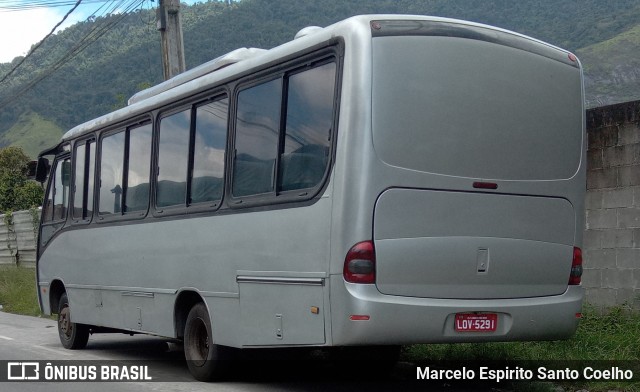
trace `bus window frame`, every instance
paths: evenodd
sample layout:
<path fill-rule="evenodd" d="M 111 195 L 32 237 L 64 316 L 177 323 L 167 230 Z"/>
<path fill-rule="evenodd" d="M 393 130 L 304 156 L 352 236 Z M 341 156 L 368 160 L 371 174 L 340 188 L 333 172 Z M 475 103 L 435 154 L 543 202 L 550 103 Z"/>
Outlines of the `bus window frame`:
<path fill-rule="evenodd" d="M 182 101 L 168 107 L 160 109 L 155 116 L 153 134 L 152 140 L 154 153 L 152 159 L 152 171 L 153 193 L 150 197 L 150 203 L 153 207 L 153 216 L 157 217 L 181 214 L 185 213 L 186 207 L 188 180 L 189 160 L 191 152 L 191 135 L 194 124 L 194 103 Z M 187 164 L 184 168 L 185 180 L 185 195 L 184 202 L 180 204 L 164 206 L 158 206 L 157 200 L 159 185 L 158 181 L 159 171 L 160 147 L 160 127 L 162 120 L 184 111 L 189 111 L 189 128 L 188 132 L 189 138 L 187 148 Z"/>
<path fill-rule="evenodd" d="M 126 196 L 126 190 L 123 189 L 123 196 L 121 202 L 120 212 L 111 214 L 100 214 L 100 190 L 102 182 L 102 152 L 103 140 L 108 137 L 122 132 L 126 135 L 123 148 L 123 167 L 122 182 L 123 188 L 127 187 L 127 172 L 129 165 L 128 159 L 129 151 L 129 134 L 132 129 L 143 126 L 148 124 L 152 124 L 152 141 L 149 152 L 150 165 L 149 170 L 149 193 L 153 192 L 153 182 L 151 176 L 153 172 L 153 158 L 154 154 L 153 143 L 154 134 L 153 124 L 154 122 L 150 113 L 147 113 L 122 123 L 104 129 L 98 132 L 96 151 L 94 201 L 94 213 L 95 217 L 93 221 L 101 224 L 115 221 L 136 220 L 141 220 L 147 217 L 151 205 L 149 196 L 146 210 L 124 211 L 124 203 Z"/>
<path fill-rule="evenodd" d="M 153 207 L 151 215 L 158 218 L 179 215 L 214 212 L 220 209 L 224 205 L 229 171 L 228 155 L 229 148 L 231 109 L 231 95 L 228 89 L 229 83 L 215 87 L 189 100 L 177 102 L 159 109 L 154 119 L 153 142 L 154 154 L 152 160 L 152 172 L 153 192 L 150 198 L 150 202 Z M 189 203 L 193 171 L 196 125 L 196 116 L 198 107 L 227 98 L 227 128 L 226 132 L 223 183 L 223 191 L 219 200 L 210 202 Z M 160 137 L 160 126 L 161 120 L 186 110 L 190 111 L 190 122 L 186 174 L 186 186 L 184 203 L 170 206 L 157 206 L 157 199 L 159 159 Z"/>
<path fill-rule="evenodd" d="M 83 138 L 74 141 L 71 150 L 71 160 L 73 173 L 72 178 L 73 189 L 71 193 L 69 211 L 71 211 L 70 216 L 70 224 L 75 225 L 91 224 L 95 210 L 96 192 L 96 178 L 97 139 L 93 133 L 87 135 L 83 135 Z M 93 174 L 94 178 L 93 185 L 93 196 L 91 200 L 88 199 L 89 189 L 83 182 L 83 199 L 82 212 L 80 217 L 76 217 L 74 213 L 76 207 L 75 204 L 77 174 L 76 169 L 77 148 L 81 147 L 85 147 L 85 162 L 83 174 L 85 183 L 91 174 L 88 169 L 91 167 L 91 164 L 86 158 L 89 143 L 95 144 L 93 157 L 89 156 L 89 160 L 93 159 Z M 89 209 L 90 203 L 92 207 L 91 214 L 87 214 L 87 218 L 84 218 L 85 209 Z"/>
<path fill-rule="evenodd" d="M 230 104 L 232 108 L 229 119 L 230 125 L 228 138 L 229 142 L 227 161 L 229 167 L 226 171 L 229 178 L 226 183 L 225 198 L 229 207 L 233 209 L 241 209 L 293 203 L 307 202 L 314 199 L 326 188 L 335 159 L 337 133 L 339 122 L 343 66 L 343 46 L 340 41 L 327 47 L 314 51 L 248 76 L 239 79 L 233 90 L 232 100 Z M 278 190 L 278 185 L 282 144 L 286 131 L 288 81 L 289 77 L 329 63 L 335 63 L 334 93 L 331 128 L 329 132 L 329 147 L 327 163 L 321 180 L 314 187 L 283 191 Z M 232 187 L 233 181 L 235 158 L 235 148 L 237 125 L 238 96 L 241 92 L 261 84 L 280 79 L 282 84 L 280 118 L 275 174 L 273 192 L 242 196 L 234 196 Z"/>
<path fill-rule="evenodd" d="M 96 144 L 94 162 L 94 188 L 92 220 L 80 222 L 71 221 L 68 225 L 97 224 L 143 220 L 151 216 L 155 218 L 170 217 L 178 218 L 182 216 L 217 213 L 250 212 L 254 210 L 291 208 L 315 203 L 328 184 L 335 160 L 337 135 L 339 120 L 344 58 L 344 42 L 340 39 L 334 39 L 323 44 L 289 56 L 278 62 L 241 73 L 235 78 L 223 80 L 219 84 L 186 98 L 179 99 L 164 106 L 153 108 L 144 113 L 83 135 L 71 141 L 74 155 L 76 146 L 93 138 Z M 274 192 L 238 197 L 232 197 L 233 168 L 236 131 L 237 97 L 241 91 L 271 80 L 279 79 L 283 85 L 278 142 L 277 161 L 281 159 L 282 145 L 286 130 L 287 77 L 329 63 L 335 63 L 334 89 L 331 128 L 329 133 L 327 161 L 322 178 L 314 187 L 282 191 L 278 190 L 279 172 L 274 179 Z M 152 125 L 152 138 L 150 154 L 149 195 L 147 209 L 142 211 L 121 212 L 117 214 L 100 214 L 100 197 L 102 150 L 104 138 L 122 132 L 128 133 L 130 129 L 148 124 Z M 199 106 L 227 98 L 227 123 L 222 194 L 220 200 L 212 202 L 189 203 L 190 189 L 193 175 L 196 113 Z M 188 108 L 191 112 L 187 165 L 187 178 L 185 203 L 176 206 L 158 207 L 156 202 L 159 148 L 160 120 Z M 128 136 L 125 136 L 124 169 L 128 169 Z M 65 150 L 68 155 L 72 151 L 67 144 Z M 126 179 L 126 172 L 122 179 L 124 187 Z M 72 215 L 67 211 L 67 221 Z M 56 156 L 55 160 L 62 159 Z"/>
<path fill-rule="evenodd" d="M 52 187 L 55 187 L 56 175 L 58 169 L 62 167 L 61 163 L 68 159 L 70 163 L 72 162 L 70 153 L 66 151 L 62 154 L 55 156 L 54 161 L 51 166 L 51 169 L 49 175 L 50 180 L 45 193 L 45 201 L 42 212 L 42 215 L 49 214 L 52 218 L 48 220 L 41 219 L 42 225 L 57 224 L 67 221 L 69 217 L 70 201 L 72 192 L 69 192 L 69 194 L 65 208 L 65 218 L 53 219 L 55 208 L 55 197 L 57 192 L 54 192 L 50 209 L 46 205 L 46 200 L 47 200 Z M 70 184 L 68 189 L 71 189 Z"/>
<path fill-rule="evenodd" d="M 46 204 L 49 194 L 55 186 L 57 169 L 62 168 L 61 163 L 68 159 L 70 164 L 72 163 L 70 150 L 67 143 L 60 152 L 55 155 L 49 171 L 49 179 L 44 196 L 44 201 L 40 218 L 40 222 L 38 230 L 37 251 L 39 255 L 58 234 L 67 226 L 70 215 L 69 211 L 71 203 L 71 184 L 69 184 L 69 193 L 65 209 L 65 214 L 64 218 L 57 219 L 53 219 L 55 208 L 55 201 L 56 193 L 54 192 L 52 199 L 52 203 L 48 209 Z M 52 227 L 50 235 L 45 239 L 42 232 L 48 227 Z M 49 220 L 45 220 L 44 217 L 48 213 L 53 217 Z M 71 180 L 71 173 L 70 174 L 70 182 Z"/>
<path fill-rule="evenodd" d="M 192 213 L 217 210 L 223 205 L 225 198 L 226 184 L 226 180 L 229 175 L 228 158 L 230 130 L 231 108 L 231 98 L 227 91 L 223 91 L 205 100 L 200 100 L 194 103 L 192 107 L 192 126 L 190 130 L 189 160 L 188 163 L 187 188 L 187 193 L 186 197 L 187 201 L 187 212 Z M 198 109 L 212 103 L 221 101 L 227 99 L 226 116 L 226 124 L 224 150 L 223 164 L 222 191 L 219 200 L 199 202 L 195 203 L 191 201 L 193 176 L 195 161 L 196 136 L 197 132 L 197 117 Z"/>

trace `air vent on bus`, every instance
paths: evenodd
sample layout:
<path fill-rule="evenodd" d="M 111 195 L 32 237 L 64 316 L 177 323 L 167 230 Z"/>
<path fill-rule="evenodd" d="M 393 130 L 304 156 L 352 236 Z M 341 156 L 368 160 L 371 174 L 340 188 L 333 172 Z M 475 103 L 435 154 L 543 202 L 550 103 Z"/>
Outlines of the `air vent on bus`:
<path fill-rule="evenodd" d="M 297 32 L 294 38 L 295 39 L 301 38 L 308 35 L 312 34 L 320 30 L 322 30 L 322 27 L 316 26 L 308 26 L 304 28 L 303 28 Z"/>
<path fill-rule="evenodd" d="M 213 72 L 229 65 L 237 63 L 241 61 L 255 57 L 267 51 L 265 49 L 253 48 L 239 48 L 176 76 L 164 82 L 134 94 L 128 101 L 128 106 L 159 94 L 172 88 L 186 83 L 197 78 Z"/>

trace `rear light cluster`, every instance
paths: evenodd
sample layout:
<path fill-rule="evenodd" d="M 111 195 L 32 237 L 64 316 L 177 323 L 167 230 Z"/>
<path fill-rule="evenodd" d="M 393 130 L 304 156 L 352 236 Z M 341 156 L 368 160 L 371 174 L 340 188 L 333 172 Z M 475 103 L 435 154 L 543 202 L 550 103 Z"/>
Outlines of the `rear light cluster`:
<path fill-rule="evenodd" d="M 375 249 L 372 241 L 364 241 L 354 245 L 348 252 L 345 258 L 343 273 L 344 280 L 350 283 L 371 284 L 375 284 L 375 264 L 376 260 L 375 253 Z M 583 272 L 583 263 L 582 252 L 580 248 L 574 246 L 573 257 L 570 275 L 568 285 L 580 285 Z"/>
<path fill-rule="evenodd" d="M 571 270 L 568 285 L 579 285 L 581 282 L 581 278 L 583 271 L 582 262 L 583 264 L 582 256 L 582 252 L 580 248 L 574 247 L 573 253 L 573 257 Z"/>
<path fill-rule="evenodd" d="M 343 273 L 344 280 L 350 283 L 371 284 L 375 283 L 375 249 L 372 241 L 364 241 L 356 244 L 349 250 L 345 258 Z"/>

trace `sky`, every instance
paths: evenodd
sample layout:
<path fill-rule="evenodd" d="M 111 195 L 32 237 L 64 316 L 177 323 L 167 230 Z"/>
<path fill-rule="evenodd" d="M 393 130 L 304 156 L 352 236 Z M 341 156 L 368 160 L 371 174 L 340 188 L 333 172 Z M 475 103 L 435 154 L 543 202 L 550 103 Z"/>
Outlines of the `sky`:
<path fill-rule="evenodd" d="M 67 6 L 40 8 L 18 11 L 8 11 L 7 8 L 18 5 L 33 4 L 35 0 L 0 0 L 0 63 L 11 62 L 15 57 L 26 55 L 31 46 L 42 40 L 73 6 Z M 104 11 L 105 2 L 110 4 L 110 0 L 99 1 L 95 0 L 84 0 L 71 14 L 64 23 L 55 32 L 61 31 L 65 28 L 84 20 L 101 7 Z M 152 2 L 148 0 L 142 5 L 146 8 L 157 8 L 158 0 Z M 192 0 L 185 3 L 192 4 L 196 0 Z M 52 0 L 48 3 L 57 1 Z"/>
<path fill-rule="evenodd" d="M 0 40 L 0 63 L 4 63 L 12 61 L 16 56 L 24 56 L 33 45 L 42 40 L 73 6 L 61 7 L 41 8 L 19 11 L 7 11 L 3 7 L 7 4 L 4 2 L 0 2 L 0 37 L 8 37 Z M 65 28 L 87 18 L 99 5 L 93 3 L 88 5 L 80 5 L 56 31 L 60 31 Z M 24 3 L 21 1 L 17 1 L 12 4 Z"/>

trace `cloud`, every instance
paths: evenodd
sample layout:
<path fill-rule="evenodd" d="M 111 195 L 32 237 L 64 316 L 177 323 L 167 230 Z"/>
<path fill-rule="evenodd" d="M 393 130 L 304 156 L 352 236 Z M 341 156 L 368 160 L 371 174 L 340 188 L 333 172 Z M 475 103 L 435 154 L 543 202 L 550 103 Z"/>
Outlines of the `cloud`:
<path fill-rule="evenodd" d="M 67 10 L 63 10 L 46 8 L 42 8 L 25 11 L 18 11 L 6 12 L 0 11 L 0 37 L 4 37 L 0 40 L 0 63 L 11 62 L 15 57 L 26 55 L 30 48 L 44 38 L 51 30 L 63 17 Z M 77 22 L 79 18 L 73 18 L 73 14 L 55 31 L 57 32 Z"/>

